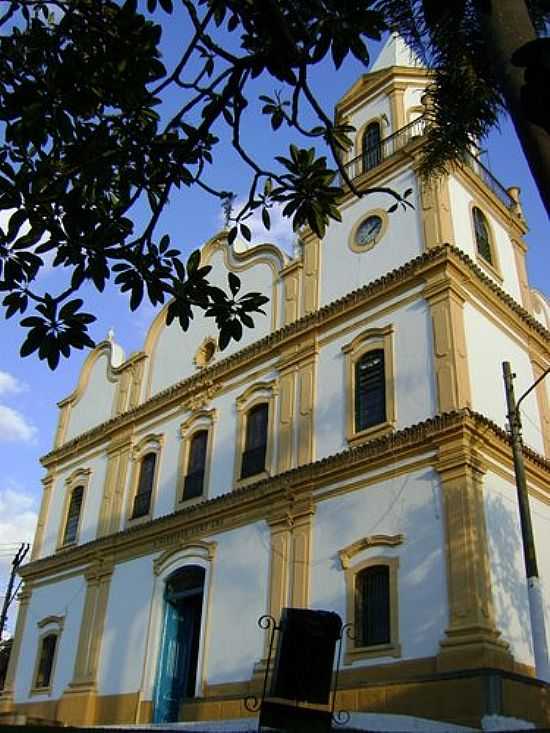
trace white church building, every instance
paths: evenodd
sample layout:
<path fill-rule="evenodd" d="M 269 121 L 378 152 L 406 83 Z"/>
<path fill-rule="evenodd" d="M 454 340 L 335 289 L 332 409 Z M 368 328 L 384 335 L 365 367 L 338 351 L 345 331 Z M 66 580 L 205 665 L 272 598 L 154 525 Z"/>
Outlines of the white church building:
<path fill-rule="evenodd" d="M 166 328 L 163 310 L 151 325 L 142 350 L 127 357 L 111 338 L 99 344 L 86 358 L 75 390 L 61 402 L 53 449 L 41 459 L 46 472 L 32 558 L 21 570 L 23 582 L 13 648 L 0 706 L 0 721 L 20 716 L 81 725 L 224 719 L 245 717 L 244 697 L 259 689 L 266 658 L 266 634 L 256 623 L 263 613 L 278 619 L 284 606 L 336 611 L 354 630 L 344 642 L 336 705 L 354 711 L 405 714 L 475 726 L 485 714 L 508 715 L 542 725 L 550 720 L 550 687 L 536 675 L 511 447 L 508 435 L 502 361 L 511 362 L 518 396 L 549 367 L 550 305 L 543 295 L 530 288 L 525 264 L 527 227 L 516 188 L 505 189 L 473 155 L 438 179 L 424 182 L 417 172 L 423 144 L 423 98 L 430 76 L 397 37 L 391 37 L 369 73 L 362 76 L 337 105 L 336 116 L 357 128 L 345 166 L 357 187 L 411 188 L 412 210 L 387 213 L 392 201 L 380 193 L 358 198 L 347 192 L 341 199 L 342 223 L 332 222 L 322 240 L 306 229 L 292 258 L 272 243 L 232 251 L 223 231 L 202 246 L 202 264 L 212 264 L 215 284 L 225 287 L 228 270 L 239 274 L 244 288 L 268 294 L 267 315 L 222 353 L 216 347 L 217 331 L 208 319 L 195 318 L 186 334 L 176 323 Z M 550 631 L 550 384 L 547 378 L 523 401 L 525 462 L 538 560 L 545 590 L 546 624 Z"/>

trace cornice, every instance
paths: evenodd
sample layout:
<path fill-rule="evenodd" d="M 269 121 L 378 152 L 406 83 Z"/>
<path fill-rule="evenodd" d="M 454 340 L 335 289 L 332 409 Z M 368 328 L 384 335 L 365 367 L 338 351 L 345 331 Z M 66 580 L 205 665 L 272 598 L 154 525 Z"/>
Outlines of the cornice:
<path fill-rule="evenodd" d="M 225 383 L 236 374 L 242 374 L 243 366 L 249 367 L 262 360 L 271 359 L 292 346 L 293 342 L 300 343 L 307 336 L 313 337 L 319 329 L 331 328 L 340 318 L 352 316 L 354 311 L 361 310 L 382 297 L 388 297 L 396 292 L 404 291 L 424 282 L 432 269 L 459 265 L 464 277 L 464 288 L 470 288 L 473 284 L 486 295 L 493 296 L 493 300 L 517 316 L 528 332 L 547 345 L 550 341 L 550 333 L 532 316 L 477 266 L 468 255 L 453 245 L 443 244 L 428 251 L 366 285 L 275 331 L 235 353 L 204 368 L 198 373 L 165 389 L 134 408 L 98 425 L 48 453 L 41 460 L 44 467 L 49 468 L 78 452 L 108 441 L 118 431 L 130 428 L 153 414 L 172 406 L 176 406 L 221 382 Z"/>
<path fill-rule="evenodd" d="M 472 451 L 477 455 L 486 450 L 493 456 L 497 454 L 500 461 L 512 465 L 510 442 L 508 434 L 484 416 L 465 408 L 437 416 L 399 431 L 383 436 L 334 455 L 228 492 L 220 496 L 200 502 L 138 526 L 129 527 L 122 531 L 29 563 L 20 569 L 20 574 L 28 583 L 36 580 L 109 557 L 111 562 L 161 551 L 173 545 L 236 528 L 252 521 L 269 520 L 278 505 L 293 517 L 303 511 L 304 500 L 311 501 L 313 487 L 317 489 L 395 462 L 396 454 L 402 459 L 459 442 L 464 448 L 465 454 Z M 528 479 L 543 487 L 550 486 L 550 462 L 529 448 L 523 448 Z"/>

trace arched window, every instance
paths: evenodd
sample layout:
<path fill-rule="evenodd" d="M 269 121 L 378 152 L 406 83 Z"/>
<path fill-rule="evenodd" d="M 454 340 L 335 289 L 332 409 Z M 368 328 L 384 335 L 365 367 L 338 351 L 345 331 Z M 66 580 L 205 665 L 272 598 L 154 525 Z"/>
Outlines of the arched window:
<path fill-rule="evenodd" d="M 383 644 L 389 644 L 391 640 L 390 585 L 390 573 L 388 565 L 373 565 L 358 573 L 355 582 L 355 626 L 356 644 L 361 647 L 365 647 Z"/>
<path fill-rule="evenodd" d="M 366 352 L 355 364 L 355 431 L 359 432 L 386 421 L 386 399 L 384 349 L 375 349 Z"/>
<path fill-rule="evenodd" d="M 370 170 L 378 165 L 381 161 L 381 147 L 380 142 L 381 138 L 380 125 L 378 122 L 371 122 L 366 128 L 364 132 L 362 141 L 363 163 L 363 172 Z"/>
<path fill-rule="evenodd" d="M 58 634 L 52 633 L 42 637 L 34 686 L 35 689 L 49 688 L 51 684 L 51 680 L 56 648 L 57 644 Z"/>
<path fill-rule="evenodd" d="M 268 430 L 268 403 L 261 403 L 251 408 L 246 416 L 246 431 L 245 446 L 242 458 L 241 474 L 241 478 L 246 478 L 265 471 Z"/>
<path fill-rule="evenodd" d="M 137 488 L 134 499 L 132 515 L 132 519 L 145 516 L 149 513 L 154 482 L 157 456 L 153 451 L 145 455 L 141 461 Z"/>
<path fill-rule="evenodd" d="M 200 496 L 203 492 L 207 452 L 208 434 L 208 430 L 200 430 L 194 434 L 191 440 L 186 474 L 184 483 L 183 500 Z"/>
<path fill-rule="evenodd" d="M 478 253 L 483 259 L 491 265 L 494 265 L 491 238 L 489 226 L 486 218 L 482 211 L 477 207 L 473 207 L 472 212 L 476 245 Z"/>
<path fill-rule="evenodd" d="M 68 509 L 63 537 L 63 545 L 71 544 L 76 541 L 83 499 L 84 488 L 81 484 L 72 490 Z"/>

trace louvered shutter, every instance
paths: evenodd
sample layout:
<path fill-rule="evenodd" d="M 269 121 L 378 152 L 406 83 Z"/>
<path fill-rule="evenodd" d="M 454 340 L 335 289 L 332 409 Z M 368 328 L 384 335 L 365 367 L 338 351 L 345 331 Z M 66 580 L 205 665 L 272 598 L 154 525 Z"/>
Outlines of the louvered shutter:
<path fill-rule="evenodd" d="M 357 433 L 363 430 L 386 421 L 386 401 L 385 380 L 384 353 L 382 349 L 367 352 L 356 364 L 355 369 L 355 429 Z"/>
<path fill-rule="evenodd" d="M 245 448 L 242 461 L 241 477 L 244 478 L 260 473 L 265 470 L 265 463 L 267 443 L 268 415 L 268 403 L 263 403 L 256 406 L 249 411 L 246 421 L 246 433 Z"/>
<path fill-rule="evenodd" d="M 147 515 L 149 512 L 157 457 L 155 453 L 149 453 L 144 456 L 141 462 L 139 479 L 137 491 L 134 500 L 132 518 L 136 518 Z"/>
<path fill-rule="evenodd" d="M 63 539 L 63 544 L 69 544 L 75 542 L 76 538 L 80 515 L 82 505 L 84 488 L 81 486 L 77 486 L 72 490 Z"/>
<path fill-rule="evenodd" d="M 360 626 L 362 645 L 367 646 L 390 643 L 390 605 L 389 582 L 389 568 L 385 565 L 378 565 L 366 569 L 360 575 L 359 581 L 361 590 L 360 596 L 361 608 L 361 626 Z"/>
<path fill-rule="evenodd" d="M 183 499 L 193 498 L 199 496 L 203 493 L 203 489 L 206 460 L 206 455 L 208 432 L 205 430 L 195 434 L 192 439 L 189 453 L 188 470 L 185 480 L 184 487 Z"/>
<path fill-rule="evenodd" d="M 477 249 L 480 256 L 490 264 L 493 264 L 489 229 L 484 215 L 480 209 L 474 206 L 472 212 Z"/>

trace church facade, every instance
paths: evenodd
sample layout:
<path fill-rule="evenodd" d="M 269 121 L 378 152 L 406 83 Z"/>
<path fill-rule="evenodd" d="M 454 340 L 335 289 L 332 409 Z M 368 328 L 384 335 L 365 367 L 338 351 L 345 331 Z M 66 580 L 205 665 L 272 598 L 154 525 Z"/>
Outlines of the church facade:
<path fill-rule="evenodd" d="M 516 395 L 526 390 L 549 366 L 550 307 L 544 296 L 529 287 L 525 264 L 525 223 L 517 189 L 504 189 L 473 155 L 436 181 L 423 182 L 417 173 L 424 132 L 423 100 L 429 76 L 397 37 L 390 38 L 370 73 L 363 76 L 337 105 L 336 114 L 356 127 L 355 143 L 345 164 L 357 187 L 389 187 L 409 194 L 415 209 L 388 213 L 388 197 L 379 192 L 359 199 L 346 192 L 341 201 L 342 223 L 331 223 L 323 240 L 306 230 L 292 258 L 271 243 L 232 251 L 223 232 L 202 247 L 202 264 L 212 264 L 216 284 L 224 287 L 228 271 L 240 274 L 244 288 L 270 295 L 266 317 L 220 354 L 214 328 L 197 318 L 186 333 L 164 323 L 164 311 L 152 322 L 143 349 L 127 358 L 112 338 L 98 345 L 85 361 L 75 390 L 62 402 L 54 449 L 41 460 L 47 472 L 31 561 L 21 569 L 23 586 L 12 654 L 0 707 L 5 720 L 18 714 L 76 725 L 227 718 L 247 716 L 243 698 L 258 689 L 266 662 L 267 638 L 256 622 L 263 613 L 278 619 L 286 606 L 336 611 L 354 630 L 344 645 L 336 705 L 351 711 L 402 713 L 476 726 L 484 714 L 510 715 L 543 725 L 550 717 L 550 689 L 536 677 L 511 449 L 507 433 L 502 361 L 510 361 L 516 374 Z M 524 401 L 525 460 L 536 544 L 550 630 L 550 443 L 549 385 L 546 379 Z"/>

